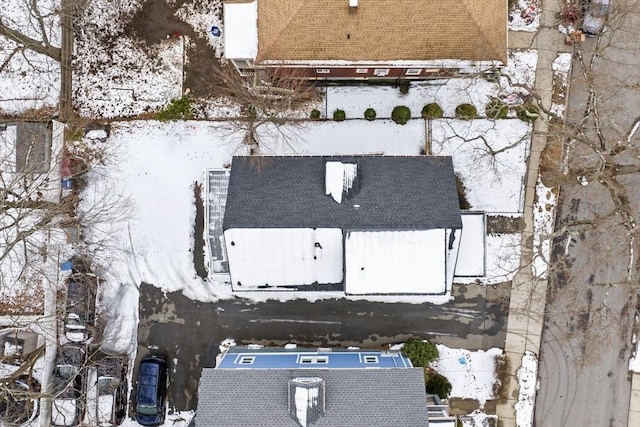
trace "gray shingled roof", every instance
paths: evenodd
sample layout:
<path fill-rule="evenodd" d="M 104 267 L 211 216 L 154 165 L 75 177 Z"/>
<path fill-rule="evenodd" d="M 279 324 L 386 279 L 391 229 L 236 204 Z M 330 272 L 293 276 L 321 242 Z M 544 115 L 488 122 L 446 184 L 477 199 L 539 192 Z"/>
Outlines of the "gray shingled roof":
<path fill-rule="evenodd" d="M 419 156 L 404 157 L 374 156 L 292 156 L 288 157 L 265 157 L 256 162 L 254 157 L 233 157 L 223 228 L 296 228 L 339 227 L 345 229 L 413 229 L 458 228 L 462 225 L 451 157 Z M 358 162 L 359 192 L 340 205 L 325 193 L 325 165 L 326 161 Z"/>
<path fill-rule="evenodd" d="M 198 425 L 231 427 L 238 426 L 292 427 L 298 425 L 289 415 L 288 384 L 290 379 L 302 377 L 318 377 L 324 379 L 326 386 L 326 411 L 312 427 L 337 426 L 366 427 L 399 425 L 417 427 L 428 426 L 428 419 L 424 378 L 422 368 L 384 369 L 342 369 L 338 370 L 292 369 L 222 369 L 204 368 L 200 380 L 197 413 Z"/>

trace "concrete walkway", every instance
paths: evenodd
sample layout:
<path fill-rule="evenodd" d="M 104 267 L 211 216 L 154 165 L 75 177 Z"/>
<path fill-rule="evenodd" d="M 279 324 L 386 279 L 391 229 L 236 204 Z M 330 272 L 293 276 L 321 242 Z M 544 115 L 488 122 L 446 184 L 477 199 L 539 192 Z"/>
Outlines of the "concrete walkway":
<path fill-rule="evenodd" d="M 505 349 L 508 370 L 505 397 L 497 406 L 497 414 L 500 420 L 500 425 L 505 427 L 516 426 L 516 422 L 514 405 L 518 400 L 518 383 L 516 374 L 521 365 L 522 356 L 528 351 L 539 354 L 546 299 L 547 281 L 538 279 L 532 275 L 530 265 L 532 257 L 533 227 L 533 205 L 541 154 L 547 143 L 549 126 L 546 121 L 536 120 L 526 178 L 524 214 L 525 227 L 522 242 L 522 267 L 513 280 Z M 543 0 L 540 30 L 536 33 L 516 32 L 509 32 L 509 49 L 537 49 L 538 59 L 535 83 L 535 94 L 539 96 L 543 106 L 547 108 L 551 105 L 553 82 L 552 64 L 558 53 L 571 51 L 571 46 L 565 45 L 565 36 L 558 31 L 556 15 L 559 11 L 560 3 L 549 0 Z"/>

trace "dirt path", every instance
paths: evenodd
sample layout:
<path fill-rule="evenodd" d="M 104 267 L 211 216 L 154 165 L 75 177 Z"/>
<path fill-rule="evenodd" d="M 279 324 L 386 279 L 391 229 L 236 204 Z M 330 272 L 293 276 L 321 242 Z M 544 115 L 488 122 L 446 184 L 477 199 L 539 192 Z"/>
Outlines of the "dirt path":
<path fill-rule="evenodd" d="M 138 40 L 149 46 L 159 43 L 168 37 L 187 36 L 192 42 L 186 51 L 187 59 L 184 73 L 185 79 L 183 88 L 189 88 L 191 93 L 197 97 L 204 97 L 214 95 L 211 91 L 212 83 L 210 78 L 212 70 L 220 66 L 214 52 L 205 39 L 199 37 L 190 25 L 186 23 L 176 16 L 176 12 L 186 4 L 194 3 L 194 0 L 177 0 L 171 5 L 162 0 L 147 0 L 140 10 L 134 15 L 125 29 L 125 35 Z"/>

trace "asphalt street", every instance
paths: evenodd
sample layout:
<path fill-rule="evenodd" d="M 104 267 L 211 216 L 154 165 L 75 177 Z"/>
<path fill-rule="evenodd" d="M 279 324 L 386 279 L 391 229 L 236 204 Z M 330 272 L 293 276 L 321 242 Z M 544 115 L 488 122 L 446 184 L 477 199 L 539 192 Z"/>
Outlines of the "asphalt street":
<path fill-rule="evenodd" d="M 609 19 L 610 28 L 601 39 L 589 38 L 579 48 L 589 71 L 583 72 L 575 59 L 567 121 L 569 128 L 580 129 L 591 89 L 597 98 L 583 132 L 573 133 L 579 137 L 569 144 L 569 164 L 573 170 L 581 169 L 573 182 L 562 186 L 556 229 L 568 226 L 573 232 L 554 242 L 553 275 L 551 280 L 541 347 L 539 371 L 540 384 L 535 409 L 535 426 L 627 426 L 630 392 L 630 380 L 627 365 L 631 352 L 632 327 L 637 298 L 637 261 L 629 262 L 629 228 L 624 223 L 619 204 L 613 202 L 611 186 L 604 186 L 598 173 L 608 173 L 597 167 L 605 156 L 620 164 L 638 164 L 638 136 L 634 135 L 624 153 L 612 154 L 627 142 L 627 137 L 640 111 L 639 75 L 637 57 L 640 50 L 640 15 L 636 9 L 623 9 L 620 1 Z M 637 216 L 640 201 L 639 178 L 637 173 L 615 176 L 629 205 L 632 213 Z M 630 283 L 626 279 L 630 265 L 633 271 Z M 598 52 L 590 69 L 592 52 Z"/>
<path fill-rule="evenodd" d="M 378 348 L 391 343 L 404 341 L 408 336 L 420 336 L 450 346 L 459 346 L 470 349 L 504 348 L 509 297 L 509 284 L 485 287 L 475 285 L 454 287 L 455 301 L 444 305 L 372 303 L 365 301 L 327 300 L 312 303 L 302 300 L 283 302 L 272 301 L 256 304 L 237 299 L 220 301 L 216 303 L 203 303 L 189 300 L 180 293 L 164 293 L 154 286 L 143 284 L 140 293 L 138 340 L 139 344 L 138 359 L 149 352 L 166 354 L 171 362 L 169 397 L 170 406 L 178 410 L 195 409 L 197 386 L 202 367 L 214 366 L 219 344 L 227 337 L 232 337 L 240 344 L 282 345 L 292 341 L 301 346 L 354 346 Z"/>

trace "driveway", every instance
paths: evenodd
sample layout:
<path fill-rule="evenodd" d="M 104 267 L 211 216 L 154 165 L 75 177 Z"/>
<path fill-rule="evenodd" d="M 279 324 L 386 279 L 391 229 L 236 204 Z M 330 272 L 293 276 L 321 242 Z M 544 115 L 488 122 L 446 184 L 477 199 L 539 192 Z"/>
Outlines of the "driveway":
<path fill-rule="evenodd" d="M 227 300 L 214 303 L 193 302 L 179 293 L 165 293 L 154 286 L 143 284 L 140 291 L 140 321 L 138 331 L 138 359 L 150 351 L 166 354 L 171 361 L 169 400 L 172 407 L 178 410 L 195 410 L 197 386 L 202 367 L 214 366 L 220 342 L 230 336 L 240 343 L 254 343 L 266 345 L 282 345 L 291 341 L 302 346 L 340 346 L 381 347 L 391 343 L 403 341 L 409 336 L 416 335 L 454 347 L 473 349 L 485 349 L 493 347 L 504 347 L 509 298 L 509 285 L 488 286 L 454 286 L 455 301 L 441 306 L 429 304 L 387 304 L 362 301 L 328 300 L 311 303 L 304 300 L 285 302 L 270 301 L 265 303 L 249 304 L 241 300 Z"/>

